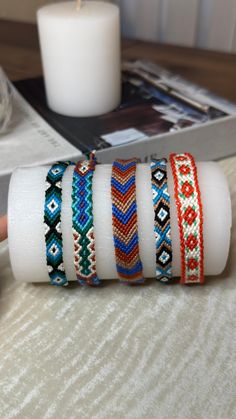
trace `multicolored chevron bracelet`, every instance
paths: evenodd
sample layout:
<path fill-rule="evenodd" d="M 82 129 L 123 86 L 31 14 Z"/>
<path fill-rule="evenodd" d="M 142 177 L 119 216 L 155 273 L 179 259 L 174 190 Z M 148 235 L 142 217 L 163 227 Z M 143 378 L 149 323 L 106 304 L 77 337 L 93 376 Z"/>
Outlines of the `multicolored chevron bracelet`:
<path fill-rule="evenodd" d="M 44 208 L 44 222 L 45 230 L 46 252 L 47 266 L 51 284 L 59 286 L 64 286 L 68 284 L 63 261 L 63 247 L 61 225 L 61 216 L 62 194 L 62 179 L 66 169 L 72 162 L 58 162 L 53 164 L 48 173 L 46 179 L 45 201 Z"/>
<path fill-rule="evenodd" d="M 203 214 L 201 198 L 195 161 L 191 154 L 187 153 L 170 155 L 170 161 L 174 180 L 175 198 L 178 217 L 178 221 L 180 237 L 181 259 L 181 283 L 183 284 L 204 283 L 204 258 L 203 235 Z"/>
<path fill-rule="evenodd" d="M 142 283 L 144 282 L 142 265 L 139 254 L 139 242 L 138 237 L 137 214 L 136 191 L 136 169 L 137 159 L 132 159 L 128 160 L 117 160 L 113 163 L 112 170 L 111 186 L 112 206 L 112 213 L 113 235 L 115 250 L 117 272 L 121 282 L 130 283 Z"/>
<path fill-rule="evenodd" d="M 97 276 L 96 269 L 95 246 L 93 219 L 92 183 L 96 162 L 95 158 L 93 157 L 88 160 L 78 162 L 74 170 L 72 188 L 72 210 L 73 216 L 72 221 L 73 227 L 74 249 L 74 262 L 77 278 L 81 285 L 88 285 L 95 286 L 100 285 L 101 282 Z"/>
<path fill-rule="evenodd" d="M 172 278 L 171 267 L 172 269 L 172 250 L 171 239 L 170 216 L 170 198 L 167 185 L 167 174 L 166 159 L 151 160 L 151 179 L 153 199 L 154 215 L 154 231 L 156 243 L 156 279 L 162 282 L 169 282 Z"/>

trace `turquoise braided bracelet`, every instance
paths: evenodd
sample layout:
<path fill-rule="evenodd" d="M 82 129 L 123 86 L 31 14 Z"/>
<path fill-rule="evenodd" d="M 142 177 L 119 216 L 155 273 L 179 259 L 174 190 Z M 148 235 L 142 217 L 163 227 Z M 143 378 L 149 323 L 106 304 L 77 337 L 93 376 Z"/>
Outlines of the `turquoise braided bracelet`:
<path fill-rule="evenodd" d="M 44 221 L 45 231 L 46 253 L 47 266 L 51 285 L 64 286 L 68 284 L 65 272 L 63 257 L 63 246 L 61 226 L 61 216 L 62 194 L 62 181 L 66 168 L 73 163 L 69 162 L 58 162 L 53 164 L 48 173 L 46 179 L 45 201 L 44 208 Z"/>
<path fill-rule="evenodd" d="M 167 169 L 166 165 L 167 163 L 166 159 L 162 159 L 158 160 L 152 160 L 151 165 L 151 179 L 153 199 L 154 215 L 154 230 L 156 245 L 156 279 L 162 282 L 169 282 L 172 278 L 172 274 L 171 270 L 172 266 L 172 249 L 171 238 L 170 215 L 170 198 L 167 185 Z"/>
<path fill-rule="evenodd" d="M 92 184 L 96 161 L 94 157 L 93 157 L 88 160 L 78 162 L 74 170 L 72 188 L 72 217 L 74 246 L 74 263 L 78 282 L 82 285 L 86 285 L 95 286 L 100 285 L 101 282 L 98 277 L 96 271 L 95 242 L 94 234 L 93 217 L 92 185 Z"/>

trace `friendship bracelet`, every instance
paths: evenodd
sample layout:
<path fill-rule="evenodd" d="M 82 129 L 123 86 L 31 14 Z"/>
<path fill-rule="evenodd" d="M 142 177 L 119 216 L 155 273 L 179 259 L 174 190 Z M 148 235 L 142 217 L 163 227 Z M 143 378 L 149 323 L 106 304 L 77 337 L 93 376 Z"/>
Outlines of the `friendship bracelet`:
<path fill-rule="evenodd" d="M 82 285 L 98 286 L 101 282 L 97 276 L 96 269 L 95 246 L 93 219 L 92 183 L 96 162 L 95 158 L 92 157 L 88 160 L 78 162 L 74 170 L 73 176 L 72 193 L 72 210 L 73 216 L 72 221 L 73 227 L 74 249 L 74 264 L 78 281 Z"/>
<path fill-rule="evenodd" d="M 45 201 L 44 208 L 44 219 L 45 233 L 46 251 L 47 267 L 50 279 L 51 285 L 63 286 L 69 285 L 66 277 L 63 259 L 63 247 L 61 225 L 61 216 L 62 194 L 62 178 L 68 166 L 74 163 L 68 162 L 58 162 L 53 164 L 48 173 L 46 179 Z"/>
<path fill-rule="evenodd" d="M 130 283 L 142 283 L 144 282 L 142 265 L 139 254 L 139 242 L 138 237 L 137 214 L 136 191 L 136 169 L 137 159 L 123 160 L 118 159 L 113 163 L 112 170 L 111 187 L 113 236 L 115 248 L 116 264 L 118 274 L 121 282 Z"/>
<path fill-rule="evenodd" d="M 195 161 L 189 153 L 182 154 L 170 154 L 170 161 L 174 182 L 174 187 L 180 237 L 181 261 L 181 284 L 204 283 L 203 213 L 201 198 Z M 117 160 L 113 162 L 111 184 L 113 237 L 115 250 L 117 272 L 121 282 L 135 284 L 144 282 L 142 264 L 139 253 L 139 245 L 137 219 L 136 184 L 136 170 L 137 159 Z M 94 236 L 93 215 L 92 184 L 96 161 L 93 157 L 86 161 L 78 162 L 73 173 L 72 196 L 72 216 L 74 247 L 74 262 L 77 278 L 81 285 L 99 285 L 101 282 L 96 273 L 95 240 Z M 63 258 L 63 244 L 61 227 L 62 183 L 63 176 L 70 162 L 56 162 L 47 173 L 45 194 L 44 217 L 46 252 L 47 267 L 51 285 L 64 286 L 68 284 L 66 276 Z M 172 255 L 170 218 L 170 199 L 167 187 L 167 171 L 165 159 L 151 161 L 151 180 L 153 197 L 154 217 L 154 229 L 156 244 L 156 278 L 162 282 L 167 282 L 171 281 Z"/>
<path fill-rule="evenodd" d="M 171 270 L 172 266 L 172 249 L 171 238 L 170 215 L 170 198 L 167 185 L 167 174 L 166 159 L 151 160 L 151 179 L 153 199 L 154 215 L 154 230 L 156 245 L 156 279 L 162 282 L 168 282 L 172 278 L 172 274 Z"/>
<path fill-rule="evenodd" d="M 174 180 L 175 198 L 177 209 L 180 238 L 181 260 L 181 284 L 204 283 L 204 259 L 203 236 L 203 212 L 196 165 L 193 157 L 188 153 L 181 154 L 170 154 L 170 161 Z"/>

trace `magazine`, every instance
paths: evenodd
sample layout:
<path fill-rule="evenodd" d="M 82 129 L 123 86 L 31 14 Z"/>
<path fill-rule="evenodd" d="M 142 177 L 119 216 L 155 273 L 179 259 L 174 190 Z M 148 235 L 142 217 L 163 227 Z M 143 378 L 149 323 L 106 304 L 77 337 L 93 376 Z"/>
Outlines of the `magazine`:
<path fill-rule="evenodd" d="M 179 132 L 184 129 L 228 116 L 236 114 L 236 105 L 216 96 L 204 89 L 191 83 L 176 75 L 150 62 L 139 60 L 122 63 L 122 101 L 119 107 L 113 111 L 102 116 L 85 118 L 77 118 L 60 115 L 50 110 L 47 105 L 43 82 L 42 78 L 25 80 L 14 83 L 17 88 L 27 100 L 52 127 L 78 149 L 83 152 L 87 152 L 93 149 L 99 150 L 147 140 L 152 137 L 171 132 Z"/>

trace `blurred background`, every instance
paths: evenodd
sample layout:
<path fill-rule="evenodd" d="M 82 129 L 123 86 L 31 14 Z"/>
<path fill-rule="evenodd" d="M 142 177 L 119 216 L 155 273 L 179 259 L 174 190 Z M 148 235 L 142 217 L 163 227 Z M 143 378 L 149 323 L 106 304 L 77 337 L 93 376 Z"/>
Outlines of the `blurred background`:
<path fill-rule="evenodd" d="M 123 35 L 130 38 L 147 40 L 170 44 L 184 45 L 223 51 L 236 52 L 236 0 L 125 0 L 113 0 L 113 2 L 121 5 L 122 25 L 122 29 Z M 19 0 L 0 0 L 0 18 L 5 19 L 28 22 L 35 22 L 35 15 L 36 9 L 43 5 L 55 2 L 55 0 L 20 0 L 20 8 L 19 5 Z"/>

